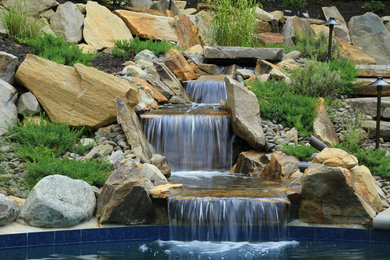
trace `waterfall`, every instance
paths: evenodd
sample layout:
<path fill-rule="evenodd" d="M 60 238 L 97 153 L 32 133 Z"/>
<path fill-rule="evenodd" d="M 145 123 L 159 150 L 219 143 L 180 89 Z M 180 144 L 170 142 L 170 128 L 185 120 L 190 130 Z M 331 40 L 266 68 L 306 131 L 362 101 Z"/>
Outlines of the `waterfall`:
<path fill-rule="evenodd" d="M 182 240 L 186 241 L 191 240 L 214 241 L 241 241 L 282 240 L 287 237 L 287 230 L 286 225 L 287 221 L 288 203 L 282 198 L 269 199 L 251 198 L 228 198 L 206 197 L 170 197 L 168 203 L 168 210 L 170 225 L 171 240 Z"/>
<path fill-rule="evenodd" d="M 186 89 L 188 95 L 192 101 L 196 103 L 211 104 L 219 104 L 221 100 L 226 100 L 227 98 L 225 83 L 222 81 L 188 81 Z"/>
<path fill-rule="evenodd" d="M 181 170 L 227 170 L 231 168 L 232 160 L 232 151 L 233 135 L 230 126 L 230 119 L 226 114 L 208 115 L 196 115 L 180 114 L 172 115 L 146 114 L 141 116 L 141 121 L 145 134 L 155 153 L 161 154 L 165 156 L 174 171 Z"/>

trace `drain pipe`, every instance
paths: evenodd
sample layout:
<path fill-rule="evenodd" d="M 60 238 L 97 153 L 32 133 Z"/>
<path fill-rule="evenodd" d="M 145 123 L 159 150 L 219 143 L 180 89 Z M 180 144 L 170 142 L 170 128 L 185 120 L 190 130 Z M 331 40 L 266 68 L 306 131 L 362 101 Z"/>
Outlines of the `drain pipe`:
<path fill-rule="evenodd" d="M 321 151 L 326 148 L 328 148 L 328 146 L 323 142 L 317 138 L 315 136 L 311 135 L 310 140 L 310 145 L 320 151 Z"/>

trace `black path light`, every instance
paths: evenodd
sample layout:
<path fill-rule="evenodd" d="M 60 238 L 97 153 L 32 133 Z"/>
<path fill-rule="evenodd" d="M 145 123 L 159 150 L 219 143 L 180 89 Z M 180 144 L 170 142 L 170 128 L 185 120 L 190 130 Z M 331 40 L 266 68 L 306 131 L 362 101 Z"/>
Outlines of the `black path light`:
<path fill-rule="evenodd" d="M 369 84 L 369 86 L 375 87 L 376 85 L 377 89 L 377 112 L 376 119 L 377 117 L 376 128 L 376 144 L 375 148 L 378 149 L 379 147 L 380 128 L 381 109 L 381 99 L 382 87 L 385 86 L 389 86 L 390 84 L 384 81 L 382 77 L 378 77 L 376 81 L 374 82 Z"/>
<path fill-rule="evenodd" d="M 327 63 L 331 58 L 331 53 L 332 39 L 333 29 L 335 25 L 341 25 L 334 19 L 336 18 L 330 17 L 330 19 L 324 23 L 324 25 L 329 26 L 329 37 L 328 50 L 326 58 Z"/>

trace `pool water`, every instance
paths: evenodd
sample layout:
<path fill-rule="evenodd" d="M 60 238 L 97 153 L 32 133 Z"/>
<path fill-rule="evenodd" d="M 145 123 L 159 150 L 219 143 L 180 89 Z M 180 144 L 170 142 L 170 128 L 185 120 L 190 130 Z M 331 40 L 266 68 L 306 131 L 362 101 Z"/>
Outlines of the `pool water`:
<path fill-rule="evenodd" d="M 63 246 L 56 246 L 0 250 L 0 260 L 36 259 L 390 259 L 390 251 L 387 244 L 379 244 L 318 241 L 314 242 L 302 241 L 304 242 L 290 241 L 268 242 L 221 242 L 199 241 L 159 241 L 116 242 L 106 243 L 82 244 Z"/>

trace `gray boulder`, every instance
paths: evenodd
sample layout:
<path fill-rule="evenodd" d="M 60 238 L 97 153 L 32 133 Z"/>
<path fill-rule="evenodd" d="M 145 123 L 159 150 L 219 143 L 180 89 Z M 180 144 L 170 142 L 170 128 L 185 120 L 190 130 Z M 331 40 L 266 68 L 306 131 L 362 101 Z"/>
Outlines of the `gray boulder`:
<path fill-rule="evenodd" d="M 17 98 L 17 90 L 12 86 L 4 80 L 0 79 L 0 136 L 7 132 L 8 126 L 12 126 L 17 118 L 17 109 L 15 103 L 15 102 Z"/>
<path fill-rule="evenodd" d="M 273 61 L 281 61 L 283 54 L 283 48 L 260 48 L 242 47 L 220 46 L 215 47 L 213 46 L 206 46 L 202 49 L 204 50 L 204 57 L 207 59 L 261 59 Z"/>
<path fill-rule="evenodd" d="M 361 127 L 365 130 L 369 132 L 369 136 L 372 138 L 374 138 L 376 134 L 376 121 L 372 120 L 363 120 L 365 121 L 361 122 Z M 390 141 L 390 122 L 386 121 L 381 121 L 380 126 L 380 137 L 381 137 L 386 141 Z"/>
<path fill-rule="evenodd" d="M 154 53 L 149 50 L 145 49 L 147 50 L 144 50 L 140 52 L 134 57 L 133 61 L 136 62 L 140 60 L 150 61 L 151 62 L 155 60 L 156 59 L 157 59 L 156 55 L 154 55 Z"/>
<path fill-rule="evenodd" d="M 6 225 L 11 223 L 16 219 L 19 214 L 20 210 L 18 204 L 4 195 L 0 193 L 0 226 Z"/>
<path fill-rule="evenodd" d="M 153 184 L 158 185 L 163 184 L 168 182 L 166 178 L 159 169 L 155 166 L 151 164 L 147 163 L 145 163 L 144 165 L 143 163 L 141 170 L 141 174 L 146 178 L 150 180 Z"/>
<path fill-rule="evenodd" d="M 18 60 L 17 57 L 11 54 L 1 51 L 0 52 L 0 79 L 1 79 L 11 84 L 13 84 Z M 0 19 L 1 21 L 1 16 Z"/>
<path fill-rule="evenodd" d="M 157 167 L 167 179 L 168 178 L 171 176 L 171 168 L 165 156 L 158 154 L 153 154 L 152 158 L 150 159 L 150 163 Z"/>
<path fill-rule="evenodd" d="M 244 86 L 231 77 L 225 77 L 227 96 L 226 106 L 231 115 L 233 128 L 234 133 L 246 141 L 256 150 L 263 151 L 266 149 L 266 141 L 261 123 L 259 103 L 254 93 L 250 91 Z"/>
<path fill-rule="evenodd" d="M 84 17 L 79 9 L 76 5 L 69 1 L 65 3 L 60 5 L 59 5 L 55 13 L 50 18 L 51 26 L 54 32 L 58 35 L 62 35 L 66 41 L 70 42 L 79 43 L 82 39 L 82 28 L 84 20 Z"/>
<path fill-rule="evenodd" d="M 137 8 L 149 8 L 152 3 L 152 1 L 150 0 L 132 0 L 130 3 L 131 6 Z"/>
<path fill-rule="evenodd" d="M 332 7 L 322 7 L 323 12 L 326 19 L 328 21 L 331 17 L 335 18 L 336 21 L 340 23 L 340 25 L 336 25 L 334 28 L 334 33 L 335 37 L 337 37 L 343 40 L 350 42 L 349 31 L 347 27 L 347 25 L 343 17 L 335 6 L 330 6 Z"/>
<path fill-rule="evenodd" d="M 95 209 L 96 201 L 95 195 L 92 187 L 84 181 L 80 180 L 75 180 L 65 176 L 59 175 L 50 175 L 39 181 L 34 187 L 28 196 L 21 210 L 20 217 L 22 219 L 28 224 L 32 226 L 45 227 L 66 227 L 76 225 L 83 221 L 91 218 Z"/>
<path fill-rule="evenodd" d="M 121 151 L 117 151 L 113 152 L 109 157 L 108 155 L 108 160 L 112 165 L 113 163 L 114 167 L 117 167 L 122 160 L 125 159 L 125 154 Z"/>
<path fill-rule="evenodd" d="M 388 44 L 390 41 L 390 33 L 385 27 L 380 17 L 372 13 L 367 13 L 360 16 L 355 16 L 351 18 L 348 25 L 350 30 L 351 36 L 351 40 L 353 44 L 363 49 L 364 53 L 365 52 L 376 60 L 377 64 L 390 64 L 390 45 Z"/>
<path fill-rule="evenodd" d="M 32 115 L 33 115 L 40 112 L 41 110 L 40 106 L 37 99 L 36 98 L 33 94 L 32 92 L 26 92 L 19 97 L 17 104 L 17 109 L 19 114 Z"/>
<path fill-rule="evenodd" d="M 30 0 L 26 1 L 16 0 L 3 0 L 2 2 L 4 6 L 8 9 L 10 7 L 14 7 L 12 6 L 23 4 L 24 10 L 32 14 L 36 14 L 48 9 L 49 9 L 58 5 L 58 2 L 54 0 Z"/>

